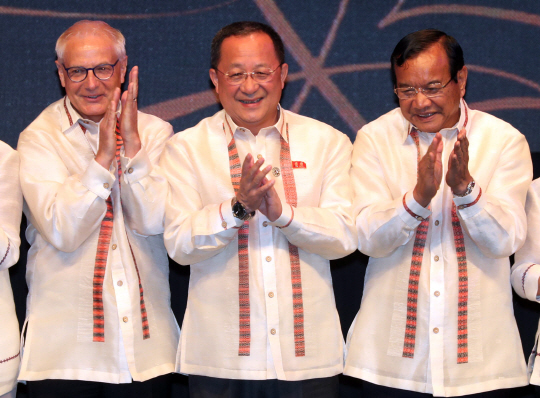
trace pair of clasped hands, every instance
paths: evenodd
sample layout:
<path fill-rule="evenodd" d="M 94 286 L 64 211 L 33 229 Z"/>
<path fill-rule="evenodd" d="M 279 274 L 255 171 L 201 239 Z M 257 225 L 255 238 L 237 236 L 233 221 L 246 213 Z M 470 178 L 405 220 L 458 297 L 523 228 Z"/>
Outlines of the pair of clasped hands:
<path fill-rule="evenodd" d="M 122 109 L 119 119 L 120 123 L 120 134 L 123 140 L 124 149 L 126 157 L 132 158 L 137 154 L 141 147 L 141 142 L 138 132 L 137 121 L 138 71 L 138 67 L 134 66 L 129 75 L 129 82 L 128 89 L 120 97 L 121 91 L 119 87 L 115 88 L 112 99 L 109 104 L 100 125 L 99 134 L 99 144 L 98 151 L 95 158 L 96 162 L 108 170 L 116 155 L 116 135 L 115 131 L 117 118 L 118 102 L 121 101 Z"/>
<path fill-rule="evenodd" d="M 442 157 L 443 145 L 441 133 L 436 133 L 434 138 L 426 153 L 422 158 L 418 164 L 418 180 L 413 192 L 414 199 L 423 207 L 427 207 L 439 189 L 442 179 Z M 468 150 L 469 144 L 466 134 L 466 129 L 461 129 L 458 134 L 457 140 L 448 161 L 448 170 L 446 174 L 446 182 L 454 194 L 461 195 L 466 191 L 468 185 L 473 179 L 469 172 L 468 168 L 469 154 Z"/>
<path fill-rule="evenodd" d="M 272 168 L 271 164 L 260 170 L 265 161 L 262 157 L 254 161 L 253 155 L 249 154 L 245 158 L 242 167 L 242 175 L 239 186 L 239 190 L 236 194 L 236 198 L 246 209 L 247 213 L 258 210 L 272 222 L 276 220 L 281 216 L 282 210 L 282 204 L 274 186 L 275 180 L 269 180 L 266 176 Z"/>

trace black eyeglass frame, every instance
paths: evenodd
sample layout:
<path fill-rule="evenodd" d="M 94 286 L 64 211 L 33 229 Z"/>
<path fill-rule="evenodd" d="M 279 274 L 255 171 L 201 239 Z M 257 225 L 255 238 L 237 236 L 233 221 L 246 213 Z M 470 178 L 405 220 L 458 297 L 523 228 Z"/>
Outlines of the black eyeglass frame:
<path fill-rule="evenodd" d="M 77 83 L 83 82 L 88 76 L 88 72 L 91 70 L 96 78 L 102 81 L 105 81 L 109 79 L 114 75 L 115 67 L 118 63 L 120 59 L 116 59 L 118 60 L 113 64 L 101 64 L 96 66 L 92 68 L 87 68 L 80 66 L 75 66 L 68 68 L 65 67 L 65 64 L 62 63 L 62 65 L 66 71 L 66 73 L 68 77 L 72 82 Z M 112 68 L 112 72 L 110 76 L 106 78 L 100 78 L 100 77 L 96 75 L 95 70 L 96 68 L 103 67 L 104 66 L 111 66 Z M 73 80 L 69 72 L 72 69 L 84 69 L 86 73 L 85 74 L 84 78 L 80 80 Z"/>

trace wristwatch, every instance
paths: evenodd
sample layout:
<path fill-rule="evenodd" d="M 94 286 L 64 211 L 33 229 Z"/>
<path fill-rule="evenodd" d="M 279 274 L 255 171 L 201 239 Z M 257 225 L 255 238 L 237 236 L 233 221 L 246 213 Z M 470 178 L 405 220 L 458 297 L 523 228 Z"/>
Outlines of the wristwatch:
<path fill-rule="evenodd" d="M 473 178 L 468 184 L 465 191 L 461 194 L 457 194 L 453 193 L 453 196 L 456 197 L 464 197 L 470 194 L 473 190 L 475 186 L 475 182 Z"/>
<path fill-rule="evenodd" d="M 247 210 L 244 205 L 237 200 L 232 206 L 232 210 L 234 217 L 244 221 L 251 219 L 255 214 L 255 211 L 252 211 L 250 214 Z"/>

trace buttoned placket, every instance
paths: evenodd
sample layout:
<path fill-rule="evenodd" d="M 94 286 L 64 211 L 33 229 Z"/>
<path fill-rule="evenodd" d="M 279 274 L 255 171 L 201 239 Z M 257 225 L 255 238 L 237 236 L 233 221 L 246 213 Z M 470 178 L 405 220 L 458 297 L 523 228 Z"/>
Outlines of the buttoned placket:
<path fill-rule="evenodd" d="M 131 258 L 124 259 L 124 256 L 132 256 L 129 248 L 123 247 L 128 244 L 125 239 L 120 239 L 122 231 L 118 231 L 118 225 L 124 222 L 123 215 L 120 210 L 121 208 L 120 200 L 119 179 L 117 178 L 114 183 L 113 189 L 111 193 L 112 197 L 114 212 L 114 219 L 107 265 L 111 271 L 111 277 L 116 299 L 119 330 L 119 349 L 120 366 L 126 366 L 126 371 L 135 370 L 134 333 L 135 328 L 132 323 L 137 321 L 131 316 L 137 312 L 133 310 L 132 303 L 130 299 L 130 289 L 135 288 L 129 285 L 124 264 L 132 264 Z M 116 160 L 110 170 L 114 169 L 115 175 L 118 175 Z"/>
<path fill-rule="evenodd" d="M 445 277 L 446 255 L 455 255 L 452 230 L 445 235 L 453 240 L 446 243 L 443 247 L 444 228 L 452 228 L 451 221 L 452 195 L 450 188 L 446 185 L 445 178 L 448 168 L 448 160 L 457 136 L 457 129 L 441 131 L 443 142 L 442 165 L 442 179 L 441 186 L 431 202 L 432 215 L 430 216 L 429 237 L 429 256 L 430 260 L 429 275 L 429 309 L 430 313 L 428 330 L 429 340 L 429 349 L 431 380 L 427 380 L 427 384 L 432 386 L 433 394 L 440 396 L 445 395 L 444 382 L 444 369 L 445 363 L 444 354 L 446 350 L 444 345 L 446 329 L 445 318 L 445 308 L 447 299 L 445 288 Z M 430 133 L 430 144 L 434 136 Z M 445 246 L 449 252 L 443 252 Z M 446 223 L 441 222 L 446 217 Z"/>
<path fill-rule="evenodd" d="M 260 256 L 259 260 L 262 268 L 266 313 L 267 359 L 266 370 L 268 379 L 280 378 L 285 379 L 281 349 L 277 280 L 277 274 L 275 258 L 273 232 L 274 227 L 269 224 L 269 220 L 261 213 L 257 212 L 252 222 L 257 224 L 257 228 L 250 231 L 250 235 L 258 232 L 259 238 Z M 253 156 L 255 161 L 262 157 L 265 161 L 260 169 L 264 169 L 267 165 L 279 166 L 279 131 L 274 127 L 264 128 L 255 136 L 247 129 L 238 126 L 235 133 L 238 150 L 243 152 L 241 148 L 248 149 Z M 276 178 L 270 172 L 266 177 L 270 179 Z M 243 162 L 245 156 L 242 152 L 241 161 Z M 267 149 L 267 144 L 273 147 Z M 275 133 L 277 139 L 273 137 Z"/>

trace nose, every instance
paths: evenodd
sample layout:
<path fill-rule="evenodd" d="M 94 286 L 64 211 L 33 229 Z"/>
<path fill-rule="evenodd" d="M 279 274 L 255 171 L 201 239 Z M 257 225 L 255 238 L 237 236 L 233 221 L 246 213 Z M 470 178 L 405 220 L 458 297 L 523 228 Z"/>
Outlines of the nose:
<path fill-rule="evenodd" d="M 244 93 L 248 94 L 252 94 L 256 92 L 259 87 L 259 84 L 253 79 L 253 75 L 249 74 L 246 79 L 241 85 L 241 89 Z"/>
<path fill-rule="evenodd" d="M 99 85 L 100 80 L 96 77 L 93 70 L 89 70 L 86 78 L 83 82 L 85 85 L 87 89 L 92 90 L 98 87 Z"/>
<path fill-rule="evenodd" d="M 425 94 L 420 91 L 419 91 L 413 100 L 415 107 L 420 108 L 418 109 L 424 108 L 429 106 L 431 101 Z"/>

